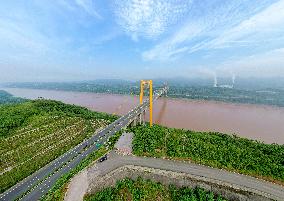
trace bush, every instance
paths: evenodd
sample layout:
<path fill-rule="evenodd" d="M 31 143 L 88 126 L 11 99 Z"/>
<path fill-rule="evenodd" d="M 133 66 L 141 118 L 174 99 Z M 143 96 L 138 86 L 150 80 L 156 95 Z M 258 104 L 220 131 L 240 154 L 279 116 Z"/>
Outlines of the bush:
<path fill-rule="evenodd" d="M 266 144 L 256 141 L 229 135 L 218 133 L 197 132 L 193 131 L 178 129 L 168 128 L 156 125 L 151 128 L 148 126 L 141 126 L 131 129 L 134 133 L 133 148 L 134 154 L 141 156 L 149 156 L 175 158 L 194 161 L 194 162 L 219 168 L 223 168 L 254 176 L 263 177 L 269 180 L 277 180 L 284 183 L 284 145 L 270 144 Z"/>
<path fill-rule="evenodd" d="M 179 188 L 172 185 L 168 186 L 162 185 L 161 183 L 157 183 L 150 180 L 145 180 L 139 177 L 137 180 L 132 180 L 127 178 L 119 181 L 116 183 L 115 187 L 109 187 L 93 195 L 86 195 L 84 199 L 86 201 L 97 201 L 128 200 L 133 200 L 137 201 L 142 200 L 146 201 L 159 200 L 187 201 L 195 201 L 199 200 L 210 201 L 218 200 L 219 201 L 224 200 L 221 196 L 215 195 L 211 192 L 201 188 L 197 188 L 193 189 L 187 187 Z"/>

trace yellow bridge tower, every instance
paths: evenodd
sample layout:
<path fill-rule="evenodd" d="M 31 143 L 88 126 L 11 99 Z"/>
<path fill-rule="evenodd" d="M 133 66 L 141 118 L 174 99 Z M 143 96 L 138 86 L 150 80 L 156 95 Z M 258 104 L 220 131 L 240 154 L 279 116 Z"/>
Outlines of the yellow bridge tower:
<path fill-rule="evenodd" d="M 149 87 L 149 116 L 150 114 L 149 118 L 150 126 L 152 127 L 153 122 L 152 117 L 153 119 L 153 113 L 152 115 L 153 109 L 153 91 L 152 80 L 141 80 L 140 85 L 140 106 L 143 102 L 144 90 L 144 86 Z"/>

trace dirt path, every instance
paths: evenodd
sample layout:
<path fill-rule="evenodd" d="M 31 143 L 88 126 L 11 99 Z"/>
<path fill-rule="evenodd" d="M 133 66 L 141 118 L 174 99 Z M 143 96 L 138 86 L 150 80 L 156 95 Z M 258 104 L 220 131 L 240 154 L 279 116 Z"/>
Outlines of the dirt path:
<path fill-rule="evenodd" d="M 69 201 L 76 201 L 83 200 L 83 197 L 88 188 L 88 184 L 87 175 L 88 169 L 84 170 L 72 178 L 68 186 L 67 192 L 66 192 L 64 200 Z"/>
<path fill-rule="evenodd" d="M 267 200 L 271 199 L 276 200 L 284 200 L 284 187 L 276 184 L 252 177 L 219 169 L 196 164 L 188 162 L 168 160 L 157 158 L 138 157 L 132 155 L 128 155 L 131 150 L 132 133 L 127 134 L 123 134 L 115 146 L 117 151 L 111 151 L 108 155 L 108 159 L 105 161 L 96 163 L 75 176 L 70 183 L 65 198 L 66 201 L 76 201 L 83 200 L 84 194 L 101 181 L 105 182 L 104 176 L 117 169 L 126 166 L 132 166 L 150 168 L 157 170 L 186 174 L 189 177 L 197 182 L 205 183 L 211 185 L 218 185 L 236 192 L 240 191 L 245 192 L 263 197 L 263 200 Z"/>

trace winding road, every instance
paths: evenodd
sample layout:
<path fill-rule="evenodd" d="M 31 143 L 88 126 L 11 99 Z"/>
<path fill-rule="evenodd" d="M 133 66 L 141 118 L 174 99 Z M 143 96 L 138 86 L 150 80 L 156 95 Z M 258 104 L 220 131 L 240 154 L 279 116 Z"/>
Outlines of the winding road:
<path fill-rule="evenodd" d="M 94 134 L 91 138 L 87 139 L 47 165 L 28 177 L 0 195 L 0 200 L 7 201 L 19 199 L 31 201 L 38 200 L 44 195 L 45 195 L 61 176 L 67 173 L 78 165 L 84 159 L 96 150 L 98 149 L 100 144 L 106 143 L 108 139 L 123 128 L 127 127 L 140 113 L 148 107 L 149 103 L 148 100 L 143 102 L 143 104 L 134 108 L 128 113 L 115 121 L 99 132 Z M 98 168 L 101 176 L 102 176 L 120 167 L 127 165 L 132 165 L 158 169 L 189 174 L 201 178 L 206 179 L 242 189 L 276 200 L 284 200 L 284 188 L 281 186 L 255 178 L 247 176 L 226 171 L 186 162 L 174 161 L 152 158 L 147 158 L 131 156 L 121 156 L 111 152 L 109 160 L 98 164 Z M 158 98 L 165 91 L 161 91 L 157 93 L 156 92 L 154 100 Z"/>
<path fill-rule="evenodd" d="M 170 160 L 157 158 L 153 158 L 132 156 L 123 156 L 113 151 L 108 155 L 108 160 L 101 163 L 97 163 L 92 167 L 88 171 L 92 172 L 92 175 L 95 175 L 95 178 L 90 178 L 94 181 L 98 181 L 102 177 L 112 171 L 124 166 L 132 165 L 135 166 L 151 168 L 168 171 L 188 174 L 192 178 L 197 181 L 201 181 L 206 183 L 217 184 L 227 189 L 232 189 L 236 191 L 242 191 L 252 193 L 260 196 L 267 199 L 279 200 L 284 201 L 284 187 L 276 184 L 259 179 L 249 176 L 214 168 L 209 167 L 188 162 Z M 68 199 L 65 201 L 78 200 L 76 201 L 82 200 L 78 197 L 74 199 Z"/>

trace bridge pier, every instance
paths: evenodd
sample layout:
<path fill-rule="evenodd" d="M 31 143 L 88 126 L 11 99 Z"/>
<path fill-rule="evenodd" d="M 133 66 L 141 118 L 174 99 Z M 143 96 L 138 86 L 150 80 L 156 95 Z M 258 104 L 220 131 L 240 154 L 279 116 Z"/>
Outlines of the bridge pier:
<path fill-rule="evenodd" d="M 136 118 L 132 119 L 131 123 L 128 125 L 131 127 L 135 127 L 139 122 L 139 121 L 138 117 L 134 117 Z"/>
<path fill-rule="evenodd" d="M 141 125 L 143 120 L 142 118 L 142 114 L 140 113 L 138 117 L 139 121 L 139 125 Z"/>
<path fill-rule="evenodd" d="M 135 117 L 131 123 L 130 122 L 130 127 L 135 127 L 137 124 L 136 118 Z"/>
<path fill-rule="evenodd" d="M 145 112 L 145 110 L 141 110 L 139 114 L 134 118 L 132 120 L 130 124 L 128 125 L 131 127 L 133 127 L 139 125 L 145 125 L 146 110 Z"/>

